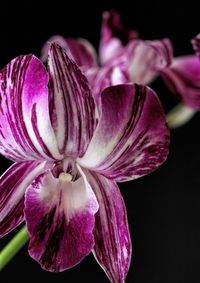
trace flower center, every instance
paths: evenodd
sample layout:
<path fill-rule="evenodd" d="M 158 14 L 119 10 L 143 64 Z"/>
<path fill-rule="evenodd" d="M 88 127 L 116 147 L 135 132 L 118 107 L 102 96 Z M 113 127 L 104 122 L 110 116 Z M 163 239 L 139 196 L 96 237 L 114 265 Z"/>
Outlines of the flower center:
<path fill-rule="evenodd" d="M 62 181 L 71 182 L 77 180 L 78 177 L 79 179 L 79 174 L 76 165 L 75 160 L 71 158 L 66 158 L 56 163 L 55 164 L 53 169 L 52 172 L 55 178 L 60 178 L 58 179 Z"/>
<path fill-rule="evenodd" d="M 71 182 L 73 178 L 71 174 L 63 172 L 62 171 L 59 175 L 59 179 L 62 181 Z"/>

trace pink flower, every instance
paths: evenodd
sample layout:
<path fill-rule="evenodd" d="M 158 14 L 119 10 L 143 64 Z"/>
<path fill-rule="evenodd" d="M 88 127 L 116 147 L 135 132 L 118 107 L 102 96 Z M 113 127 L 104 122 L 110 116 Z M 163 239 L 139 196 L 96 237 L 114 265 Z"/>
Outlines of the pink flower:
<path fill-rule="evenodd" d="M 43 268 L 50 271 L 63 271 L 77 264 L 92 251 L 96 259 L 106 272 L 111 282 L 124 282 L 127 274 L 131 258 L 131 243 L 125 206 L 116 182 L 132 180 L 152 172 L 164 162 L 168 154 L 169 134 L 163 110 L 154 92 L 149 88 L 135 84 L 124 84 L 105 88 L 100 96 L 98 110 L 91 92 L 87 79 L 78 67 L 62 48 L 54 43 L 49 47 L 48 64 L 48 71 L 39 59 L 32 55 L 20 56 L 12 60 L 0 73 L 0 152 L 5 156 L 15 162 L 0 178 L 0 235 L 4 236 L 25 220 L 30 237 L 29 252 L 31 257 L 38 261 Z"/>
<path fill-rule="evenodd" d="M 82 69 L 85 73 L 93 90 L 93 94 L 97 102 L 103 89 L 106 87 L 123 83 L 132 82 L 144 85 L 149 85 L 156 77 L 160 76 L 172 93 L 174 93 L 181 103 L 180 107 L 175 110 L 175 118 L 173 113 L 169 115 L 169 122 L 171 127 L 183 124 L 193 116 L 196 110 L 200 110 L 200 63 L 196 55 L 187 55 L 174 58 L 172 45 L 169 39 L 153 40 L 140 40 L 136 31 L 125 29 L 121 23 L 119 14 L 113 11 L 103 13 L 100 43 L 99 48 L 99 66 L 97 63 L 97 56 L 93 47 L 88 41 L 81 39 L 76 40 L 72 39 L 66 39 L 60 36 L 55 36 L 49 39 L 49 41 L 55 41 L 62 45 Z M 42 50 L 42 58 L 45 60 L 48 50 L 48 44 L 45 44 Z M 173 121 L 171 126 L 171 118 Z"/>

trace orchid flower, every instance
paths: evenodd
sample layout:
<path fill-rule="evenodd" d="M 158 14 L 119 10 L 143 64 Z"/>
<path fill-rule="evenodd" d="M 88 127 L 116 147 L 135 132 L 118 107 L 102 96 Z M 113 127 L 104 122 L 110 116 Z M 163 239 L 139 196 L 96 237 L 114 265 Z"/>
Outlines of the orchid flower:
<path fill-rule="evenodd" d="M 161 40 L 140 40 L 136 31 L 125 29 L 121 23 L 119 14 L 114 11 L 103 13 L 100 44 L 99 47 L 99 59 L 100 67 L 97 67 L 95 51 L 90 43 L 81 39 L 77 40 L 67 39 L 57 36 L 50 38 L 49 41 L 55 41 L 61 44 L 72 56 L 79 66 L 83 68 L 92 88 L 97 101 L 102 90 L 110 85 L 114 85 L 127 82 L 132 82 L 144 85 L 149 85 L 156 77 L 160 76 L 166 83 L 166 85 L 176 96 L 181 103 L 171 111 L 167 115 L 168 122 L 170 127 L 174 128 L 182 125 L 192 118 L 196 111 L 200 109 L 200 76 L 199 61 L 195 55 L 190 55 L 173 58 L 173 49 L 170 40 L 166 38 Z M 48 50 L 48 43 L 42 48 L 42 56 L 44 60 Z"/>
<path fill-rule="evenodd" d="M 103 14 L 102 28 L 99 54 L 101 62 L 107 63 L 114 60 L 122 54 L 128 58 L 127 63 L 127 67 L 130 81 L 146 85 L 150 84 L 159 74 L 166 84 L 166 86 L 177 96 L 182 103 L 175 108 L 172 112 L 168 114 L 168 121 L 171 127 L 176 127 L 182 125 L 192 117 L 196 111 L 200 109 L 200 78 L 199 59 L 194 55 L 190 55 L 173 58 L 173 51 L 171 43 L 169 39 L 148 41 L 149 40 L 135 40 L 129 37 L 130 31 L 123 34 L 126 40 L 122 41 L 122 34 L 116 31 L 122 30 L 120 18 L 116 12 L 112 11 Z"/>
<path fill-rule="evenodd" d="M 164 162 L 168 154 L 169 138 L 169 132 L 162 107 L 155 93 L 149 88 L 135 84 L 124 84 L 107 88 L 101 93 L 101 106 L 98 111 L 87 80 L 79 68 L 61 47 L 54 43 L 49 47 L 48 62 L 48 72 L 40 60 L 33 55 L 20 56 L 12 60 L 0 73 L 0 152 L 6 157 L 15 162 L 0 178 L 0 233 L 1 237 L 8 233 L 25 220 L 30 238 L 29 253 L 32 258 L 39 262 L 42 268 L 51 271 L 63 271 L 76 265 L 91 252 L 107 274 L 111 282 L 124 282 L 129 268 L 131 257 L 131 243 L 125 206 L 116 182 L 132 180 L 152 172 Z"/>

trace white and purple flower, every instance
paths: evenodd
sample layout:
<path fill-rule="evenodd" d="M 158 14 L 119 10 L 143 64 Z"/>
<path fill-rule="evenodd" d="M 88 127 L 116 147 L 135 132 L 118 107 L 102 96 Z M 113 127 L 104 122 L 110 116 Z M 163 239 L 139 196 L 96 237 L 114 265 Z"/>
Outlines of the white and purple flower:
<path fill-rule="evenodd" d="M 123 84 L 106 88 L 101 93 L 97 107 L 87 79 L 75 63 L 60 46 L 54 43 L 49 47 L 48 62 L 48 72 L 40 60 L 33 55 L 20 56 L 12 60 L 0 73 L 0 153 L 15 162 L 0 178 L 0 237 L 4 236 L 25 220 L 30 237 L 29 250 L 30 256 L 40 263 L 43 268 L 49 271 L 63 271 L 77 264 L 92 251 L 96 259 L 105 271 L 111 282 L 124 283 L 131 259 L 131 243 L 125 206 L 116 182 L 132 180 L 152 172 L 164 162 L 168 154 L 169 134 L 163 110 L 157 97 L 151 89 L 137 84 Z"/>
<path fill-rule="evenodd" d="M 180 100 L 187 106 L 195 110 L 200 108 L 200 71 L 198 58 L 194 55 L 190 55 L 178 57 L 173 57 L 173 48 L 169 39 L 155 40 L 144 40 L 132 38 L 128 35 L 131 31 L 124 33 L 126 40 L 122 41 L 122 35 L 117 31 L 122 29 L 119 15 L 116 12 L 112 11 L 110 12 L 105 12 L 103 16 L 100 46 L 99 53 L 100 59 L 104 64 L 117 59 L 122 54 L 127 57 L 127 68 L 130 81 L 145 85 L 149 84 L 159 75 L 166 81 L 166 85 L 174 94 L 178 95 Z M 116 46 L 114 50 L 113 49 L 114 44 Z"/>
<path fill-rule="evenodd" d="M 165 38 L 161 40 L 140 40 L 136 31 L 129 30 L 125 29 L 121 23 L 119 14 L 113 11 L 103 13 L 100 43 L 99 48 L 99 66 L 98 66 L 94 49 L 88 41 L 81 39 L 76 40 L 72 39 L 66 39 L 60 36 L 54 36 L 48 41 L 55 41 L 62 45 L 74 59 L 78 65 L 82 68 L 90 83 L 97 101 L 104 87 L 121 83 L 132 82 L 144 85 L 149 85 L 158 75 L 162 78 L 166 85 L 175 95 L 181 103 L 176 109 L 168 114 L 168 121 L 171 127 L 176 127 L 181 125 L 188 121 L 200 107 L 200 63 L 196 55 L 191 55 L 176 57 L 173 56 L 173 50 L 172 45 L 169 39 Z M 42 50 L 42 58 L 45 60 L 48 50 L 48 44 L 45 44 Z"/>

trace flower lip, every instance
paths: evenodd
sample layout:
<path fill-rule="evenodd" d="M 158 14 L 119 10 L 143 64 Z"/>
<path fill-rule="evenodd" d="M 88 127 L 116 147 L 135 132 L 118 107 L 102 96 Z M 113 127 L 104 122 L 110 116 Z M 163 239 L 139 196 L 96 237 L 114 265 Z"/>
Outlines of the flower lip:
<path fill-rule="evenodd" d="M 79 263 L 82 259 L 90 253 L 94 245 L 94 240 L 93 231 L 95 223 L 95 215 L 99 207 L 94 193 L 83 172 L 80 170 L 81 177 L 74 182 L 64 181 L 54 177 L 51 172 L 47 172 L 35 180 L 33 184 L 27 189 L 25 197 L 25 217 L 28 231 L 30 236 L 29 253 L 31 257 L 39 262 L 43 269 L 54 272 L 62 271 L 72 267 Z M 61 173 L 61 176 L 70 177 L 69 173 Z"/>

